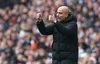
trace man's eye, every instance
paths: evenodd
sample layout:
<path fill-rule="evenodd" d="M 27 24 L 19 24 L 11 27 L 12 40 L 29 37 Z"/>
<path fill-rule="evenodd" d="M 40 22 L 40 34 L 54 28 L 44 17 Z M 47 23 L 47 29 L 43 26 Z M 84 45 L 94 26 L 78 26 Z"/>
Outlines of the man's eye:
<path fill-rule="evenodd" d="M 58 12 L 58 14 L 63 14 L 60 12 Z"/>

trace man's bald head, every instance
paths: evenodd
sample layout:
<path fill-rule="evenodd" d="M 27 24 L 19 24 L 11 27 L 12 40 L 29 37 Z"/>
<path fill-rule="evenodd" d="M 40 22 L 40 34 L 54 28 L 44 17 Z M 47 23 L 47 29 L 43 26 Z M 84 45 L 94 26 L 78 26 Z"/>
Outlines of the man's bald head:
<path fill-rule="evenodd" d="M 64 20 L 67 16 L 68 18 L 68 15 L 70 11 L 68 7 L 66 6 L 60 6 L 57 10 L 57 16 L 59 20 Z"/>
<path fill-rule="evenodd" d="M 66 6 L 61 6 L 57 9 L 59 10 L 63 10 L 62 11 L 67 14 L 68 12 L 69 14 L 69 8 Z"/>

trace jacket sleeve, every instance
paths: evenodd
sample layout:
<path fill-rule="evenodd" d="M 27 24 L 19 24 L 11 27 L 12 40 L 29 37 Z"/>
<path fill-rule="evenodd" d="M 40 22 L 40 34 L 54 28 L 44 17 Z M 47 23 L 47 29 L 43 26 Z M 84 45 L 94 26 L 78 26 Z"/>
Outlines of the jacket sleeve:
<path fill-rule="evenodd" d="M 53 34 L 53 25 L 45 26 L 44 22 L 43 21 L 42 19 L 40 22 L 38 20 L 37 25 L 38 28 L 41 33 L 41 34 L 45 35 L 49 35 Z"/>
<path fill-rule="evenodd" d="M 60 23 L 61 22 L 57 22 L 56 21 L 55 26 L 60 33 L 65 36 L 65 35 L 68 36 L 74 36 L 75 35 L 76 37 L 77 33 L 77 25 L 75 21 L 71 21 L 73 22 L 70 22 L 65 26 Z"/>

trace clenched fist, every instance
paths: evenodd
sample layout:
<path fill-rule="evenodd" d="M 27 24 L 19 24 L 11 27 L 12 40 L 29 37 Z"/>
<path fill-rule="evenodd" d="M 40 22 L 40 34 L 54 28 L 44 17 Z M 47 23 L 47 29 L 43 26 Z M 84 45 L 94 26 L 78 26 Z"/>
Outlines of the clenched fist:
<path fill-rule="evenodd" d="M 49 21 L 54 22 L 56 22 L 56 19 L 54 15 L 49 15 Z"/>
<path fill-rule="evenodd" d="M 42 20 L 42 14 L 41 13 L 37 13 L 36 18 L 38 20 Z"/>

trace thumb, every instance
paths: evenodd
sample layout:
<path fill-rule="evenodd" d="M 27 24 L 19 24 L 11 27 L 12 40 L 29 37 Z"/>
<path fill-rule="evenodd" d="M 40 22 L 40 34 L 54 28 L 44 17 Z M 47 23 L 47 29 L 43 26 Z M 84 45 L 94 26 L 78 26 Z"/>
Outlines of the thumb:
<path fill-rule="evenodd" d="M 52 19 L 52 16 L 50 14 L 49 16 L 49 21 L 53 20 Z"/>

